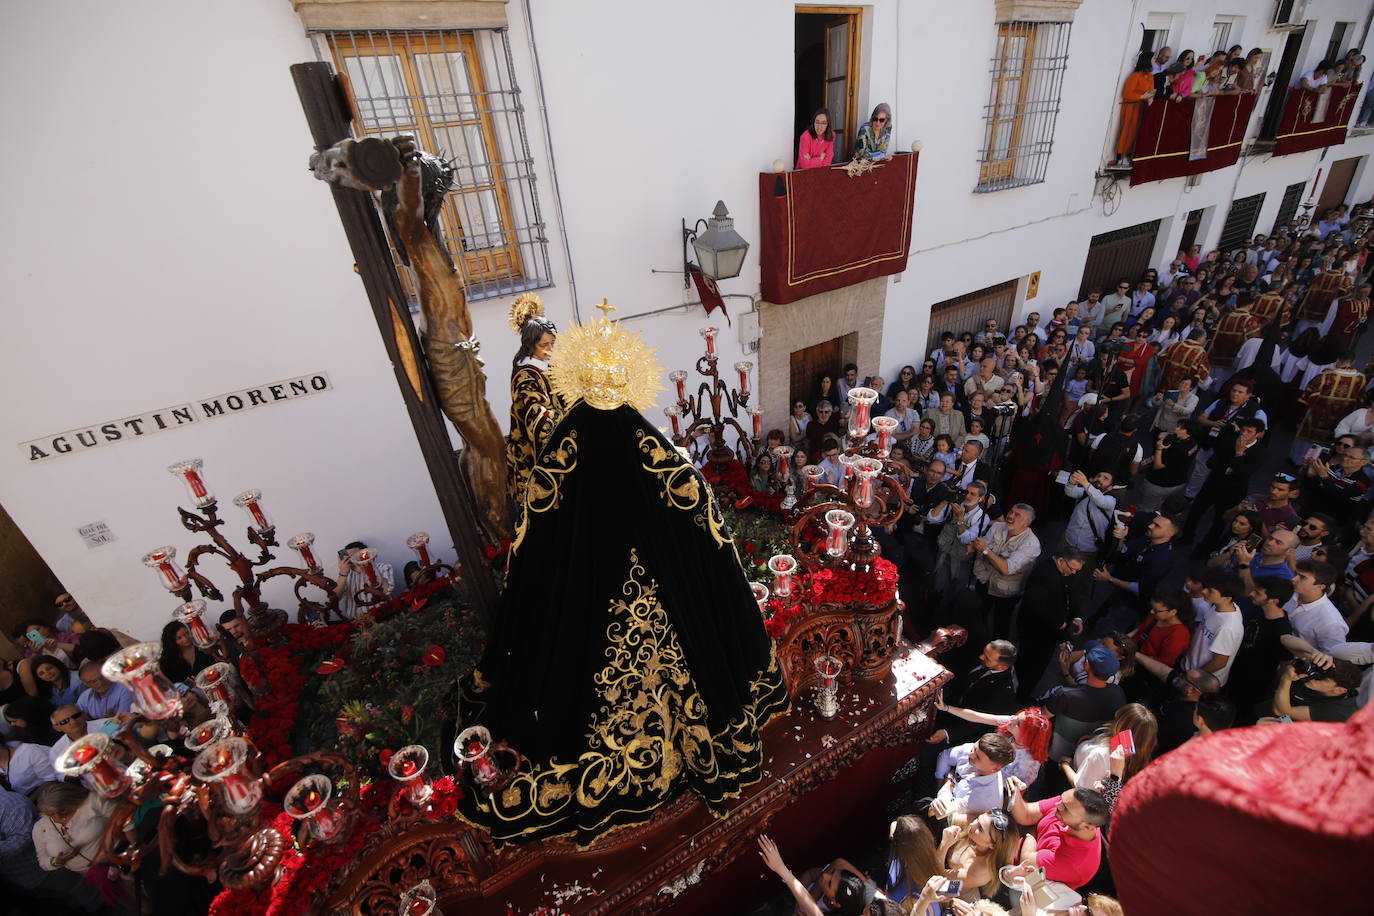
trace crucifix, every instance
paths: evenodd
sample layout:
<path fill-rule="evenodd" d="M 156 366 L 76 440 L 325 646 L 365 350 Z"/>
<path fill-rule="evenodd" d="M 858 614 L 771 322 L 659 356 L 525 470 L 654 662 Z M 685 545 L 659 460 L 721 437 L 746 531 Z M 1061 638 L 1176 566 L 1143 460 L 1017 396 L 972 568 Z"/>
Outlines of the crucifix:
<path fill-rule="evenodd" d="M 439 349 L 449 350 L 440 356 L 468 364 L 455 382 L 469 401 L 454 423 L 464 437 L 466 473 L 455 458 L 445 421 L 446 393 L 425 368 L 426 356 L 404 306 L 405 298 L 372 192 L 376 182 L 342 180 L 342 174 L 330 187 L 361 278 L 454 545 L 472 588 L 476 610 L 490 624 L 499 598 L 484 553 L 484 538 L 495 540 L 504 528 L 504 458 L 498 454 L 499 478 L 489 457 L 502 437 L 487 403 L 479 367 L 468 315 L 465 335 L 461 285 L 440 290 L 438 301 L 431 297 L 442 327 L 429 329 L 431 365 Z M 432 252 L 420 238 L 424 218 L 416 212 L 414 177 L 405 173 L 414 167 L 414 157 L 402 157 L 390 141 L 357 140 L 352 164 L 368 175 L 390 175 L 403 211 L 396 228 L 423 278 L 427 269 L 432 277 L 443 277 Z M 351 117 L 342 86 L 328 63 L 311 62 L 290 67 L 318 155 L 326 161 L 328 152 L 351 139 Z"/>

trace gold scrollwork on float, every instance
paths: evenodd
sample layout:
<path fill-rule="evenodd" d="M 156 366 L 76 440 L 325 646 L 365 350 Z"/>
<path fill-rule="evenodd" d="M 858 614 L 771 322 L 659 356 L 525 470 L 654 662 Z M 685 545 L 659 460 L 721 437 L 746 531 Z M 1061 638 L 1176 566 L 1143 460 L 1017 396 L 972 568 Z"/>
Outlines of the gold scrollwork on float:
<path fill-rule="evenodd" d="M 512 554 L 518 549 L 526 533 L 530 514 L 547 512 L 557 508 L 562 498 L 561 486 L 563 478 L 577 467 L 578 459 L 577 430 L 572 430 L 555 446 L 546 447 L 531 471 L 526 487 L 526 495 L 521 520 L 517 528 L 511 547 Z"/>
<path fill-rule="evenodd" d="M 716 733 L 708 723 L 706 706 L 695 685 L 683 649 L 658 598 L 658 586 L 631 549 L 629 576 L 608 608 L 606 665 L 592 677 L 602 704 L 590 721 L 587 747 L 574 764 L 530 764 L 502 792 L 483 802 L 498 819 L 509 824 L 538 821 L 517 835 L 547 830 L 551 823 L 568 816 L 565 833 L 574 828 L 596 832 L 640 822 L 675 793 L 679 778 L 685 776 L 710 807 L 739 794 L 742 786 L 757 779 L 760 762 L 759 729 L 787 704 L 777 657 L 770 651 L 769 665 L 750 682 L 750 697 L 738 718 Z M 572 804 L 587 810 L 581 818 L 569 814 Z"/>
<path fill-rule="evenodd" d="M 723 517 L 709 487 L 704 486 L 701 476 L 682 456 L 675 448 L 666 447 L 663 441 L 639 429 L 636 433 L 640 449 L 648 459 L 641 467 L 657 476 L 662 484 L 664 501 L 672 509 L 694 513 L 693 522 L 713 538 L 719 548 L 734 544 L 726 529 Z"/>

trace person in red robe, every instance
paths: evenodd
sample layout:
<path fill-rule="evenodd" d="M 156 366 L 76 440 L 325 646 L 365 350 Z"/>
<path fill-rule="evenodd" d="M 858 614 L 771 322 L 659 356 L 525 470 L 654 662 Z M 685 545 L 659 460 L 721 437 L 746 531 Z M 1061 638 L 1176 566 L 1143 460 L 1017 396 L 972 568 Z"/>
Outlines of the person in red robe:
<path fill-rule="evenodd" d="M 1343 350 L 1354 350 L 1356 342 L 1366 325 L 1370 314 L 1371 298 L 1371 284 L 1361 284 L 1356 294 L 1338 300 L 1331 306 L 1323 326 L 1323 332 L 1332 339 L 1339 342 Z"/>
<path fill-rule="evenodd" d="M 1119 356 L 1119 366 L 1127 373 L 1131 397 L 1130 402 L 1132 409 L 1138 406 L 1151 359 L 1158 351 L 1158 347 L 1149 340 L 1151 332 L 1149 328 L 1144 326 L 1137 326 L 1134 330 L 1134 340 L 1121 350 Z"/>
<path fill-rule="evenodd" d="M 1214 329 L 1209 351 L 1209 360 L 1212 366 L 1230 366 L 1234 364 L 1236 354 L 1245 341 L 1258 335 L 1265 325 L 1264 321 L 1250 310 L 1249 304 L 1241 303 L 1221 318 Z"/>
<path fill-rule="evenodd" d="M 1348 295 L 1353 287 L 1353 280 L 1349 275 L 1339 270 L 1332 269 L 1330 259 L 1323 259 L 1323 271 L 1314 278 L 1295 316 L 1299 323 L 1295 332 L 1300 333 L 1308 326 L 1315 326 L 1324 321 L 1331 305 L 1336 299 Z"/>
<path fill-rule="evenodd" d="M 1211 369 L 1209 359 L 1205 349 L 1206 333 L 1201 329 L 1194 329 L 1188 339 L 1177 343 L 1166 349 L 1160 358 L 1160 378 L 1158 390 L 1166 391 L 1176 388 L 1178 380 L 1184 377 L 1194 377 L 1201 386 L 1209 378 Z"/>
<path fill-rule="evenodd" d="M 1259 318 L 1262 325 L 1266 325 L 1280 314 L 1284 304 L 1287 288 L 1281 288 L 1260 295 L 1251 302 L 1249 307 L 1251 314 Z"/>
<path fill-rule="evenodd" d="M 1334 366 L 1325 370 L 1312 379 L 1299 398 L 1299 403 L 1309 408 L 1299 425 L 1290 455 L 1296 464 L 1301 464 L 1303 456 L 1313 444 L 1323 445 L 1332 442 L 1336 425 L 1347 415 L 1359 407 L 1363 402 L 1367 378 L 1363 373 L 1353 368 L 1355 354 L 1347 352 L 1338 357 Z"/>

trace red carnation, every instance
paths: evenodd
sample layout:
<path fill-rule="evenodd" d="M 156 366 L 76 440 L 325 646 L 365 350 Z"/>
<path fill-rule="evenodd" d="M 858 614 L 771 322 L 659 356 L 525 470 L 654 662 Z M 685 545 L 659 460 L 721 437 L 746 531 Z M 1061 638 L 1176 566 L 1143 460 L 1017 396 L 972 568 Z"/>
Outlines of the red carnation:
<path fill-rule="evenodd" d="M 757 545 L 752 541 L 746 541 L 743 547 L 744 554 L 752 556 L 757 552 Z"/>
<path fill-rule="evenodd" d="M 425 651 L 422 656 L 422 661 L 426 666 L 435 667 L 443 664 L 446 659 L 446 651 L 442 646 L 435 644 L 431 644 Z"/>
<path fill-rule="evenodd" d="M 383 769 L 387 768 L 395 752 L 391 749 L 383 749 L 379 755 L 379 763 Z"/>
<path fill-rule="evenodd" d="M 401 713 L 400 720 L 403 725 L 410 725 L 414 718 L 415 710 L 414 706 L 406 705 L 401 706 Z"/>

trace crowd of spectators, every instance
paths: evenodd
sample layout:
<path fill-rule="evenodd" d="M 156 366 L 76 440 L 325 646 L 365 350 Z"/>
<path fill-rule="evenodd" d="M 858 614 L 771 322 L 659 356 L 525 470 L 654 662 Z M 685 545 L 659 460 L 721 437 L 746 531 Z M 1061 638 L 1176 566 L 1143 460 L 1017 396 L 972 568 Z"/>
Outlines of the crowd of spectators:
<path fill-rule="evenodd" d="M 1244 54 L 1239 44 L 1229 49 L 1217 51 L 1209 56 L 1196 54 L 1191 50 L 1184 50 L 1175 57 L 1173 49 L 1165 45 L 1156 52 L 1142 51 L 1122 86 L 1120 122 L 1114 160 L 1108 168 L 1129 169 L 1145 104 L 1156 98 L 1180 101 L 1191 98 L 1258 92 L 1265 84 L 1265 67 L 1269 59 L 1265 51 L 1257 47 Z M 1344 58 L 1321 61 L 1312 69 L 1299 77 L 1295 88 L 1316 89 L 1329 85 L 1359 83 L 1365 59 L 1358 48 L 1351 48 Z"/>
<path fill-rule="evenodd" d="M 52 615 L 22 621 L 11 634 L 23 657 L 0 666 L 0 883 L 7 892 L 5 913 L 144 913 L 183 916 L 207 912 L 219 885 L 164 865 L 158 853 L 149 854 L 134 873 L 109 863 L 101 854 L 114 804 L 94 793 L 88 778 L 64 777 L 57 769 L 59 759 L 75 740 L 99 732 L 112 735 L 133 724 L 146 747 L 165 745 L 169 753 L 184 753 L 185 740 L 195 727 L 215 716 L 236 714 L 207 698 L 196 685 L 196 675 L 219 660 L 195 645 L 185 624 L 171 620 L 161 631 L 160 669 L 183 696 L 180 716 L 158 722 L 138 716 L 138 702 L 128 688 L 103 676 L 102 664 L 109 656 L 136 641 L 120 631 L 96 627 L 69 592 L 57 597 Z M 220 644 L 233 665 L 253 643 L 244 619 L 230 608 L 219 617 Z M 157 843 L 160 806 L 140 807 L 127 822 L 119 843 Z M 339 582 L 363 581 L 358 554 L 366 546 L 356 541 L 339 551 Z M 377 561 L 373 566 L 386 593 L 394 586 L 390 565 Z M 206 838 L 177 834 L 183 852 Z M 114 752 L 125 764 L 134 759 L 117 737 Z M 340 609 L 347 618 L 357 613 L 351 601 Z"/>
<path fill-rule="evenodd" d="M 1121 787 L 1155 759 L 1189 741 L 1232 727 L 1291 728 L 1290 722 L 1342 722 L 1367 700 L 1374 680 L 1374 374 L 1357 370 L 1355 353 L 1368 323 L 1374 206 L 1336 207 L 1304 227 L 1279 226 L 1231 251 L 1184 250 L 1168 263 L 1048 312 L 1031 311 L 1009 331 L 991 317 L 972 329 L 946 331 L 929 353 L 901 368 L 891 383 L 847 365 L 792 402 L 787 428 L 772 435 L 797 451 L 787 466 L 755 477 L 778 493 L 797 478 L 803 456 L 843 480 L 848 388 L 862 383 L 882 394 L 874 410 L 899 420 L 892 460 L 909 475 L 907 511 L 893 527 L 877 533 L 885 556 L 898 565 L 911 634 L 954 623 L 969 630 L 968 644 L 940 660 L 954 670 L 935 729 L 920 754 L 897 775 L 909 789 L 894 808 L 886 859 L 839 860 L 795 878 L 767 837 L 760 854 L 793 892 L 798 913 L 1119 913 L 1109 866 L 1111 814 Z"/>

